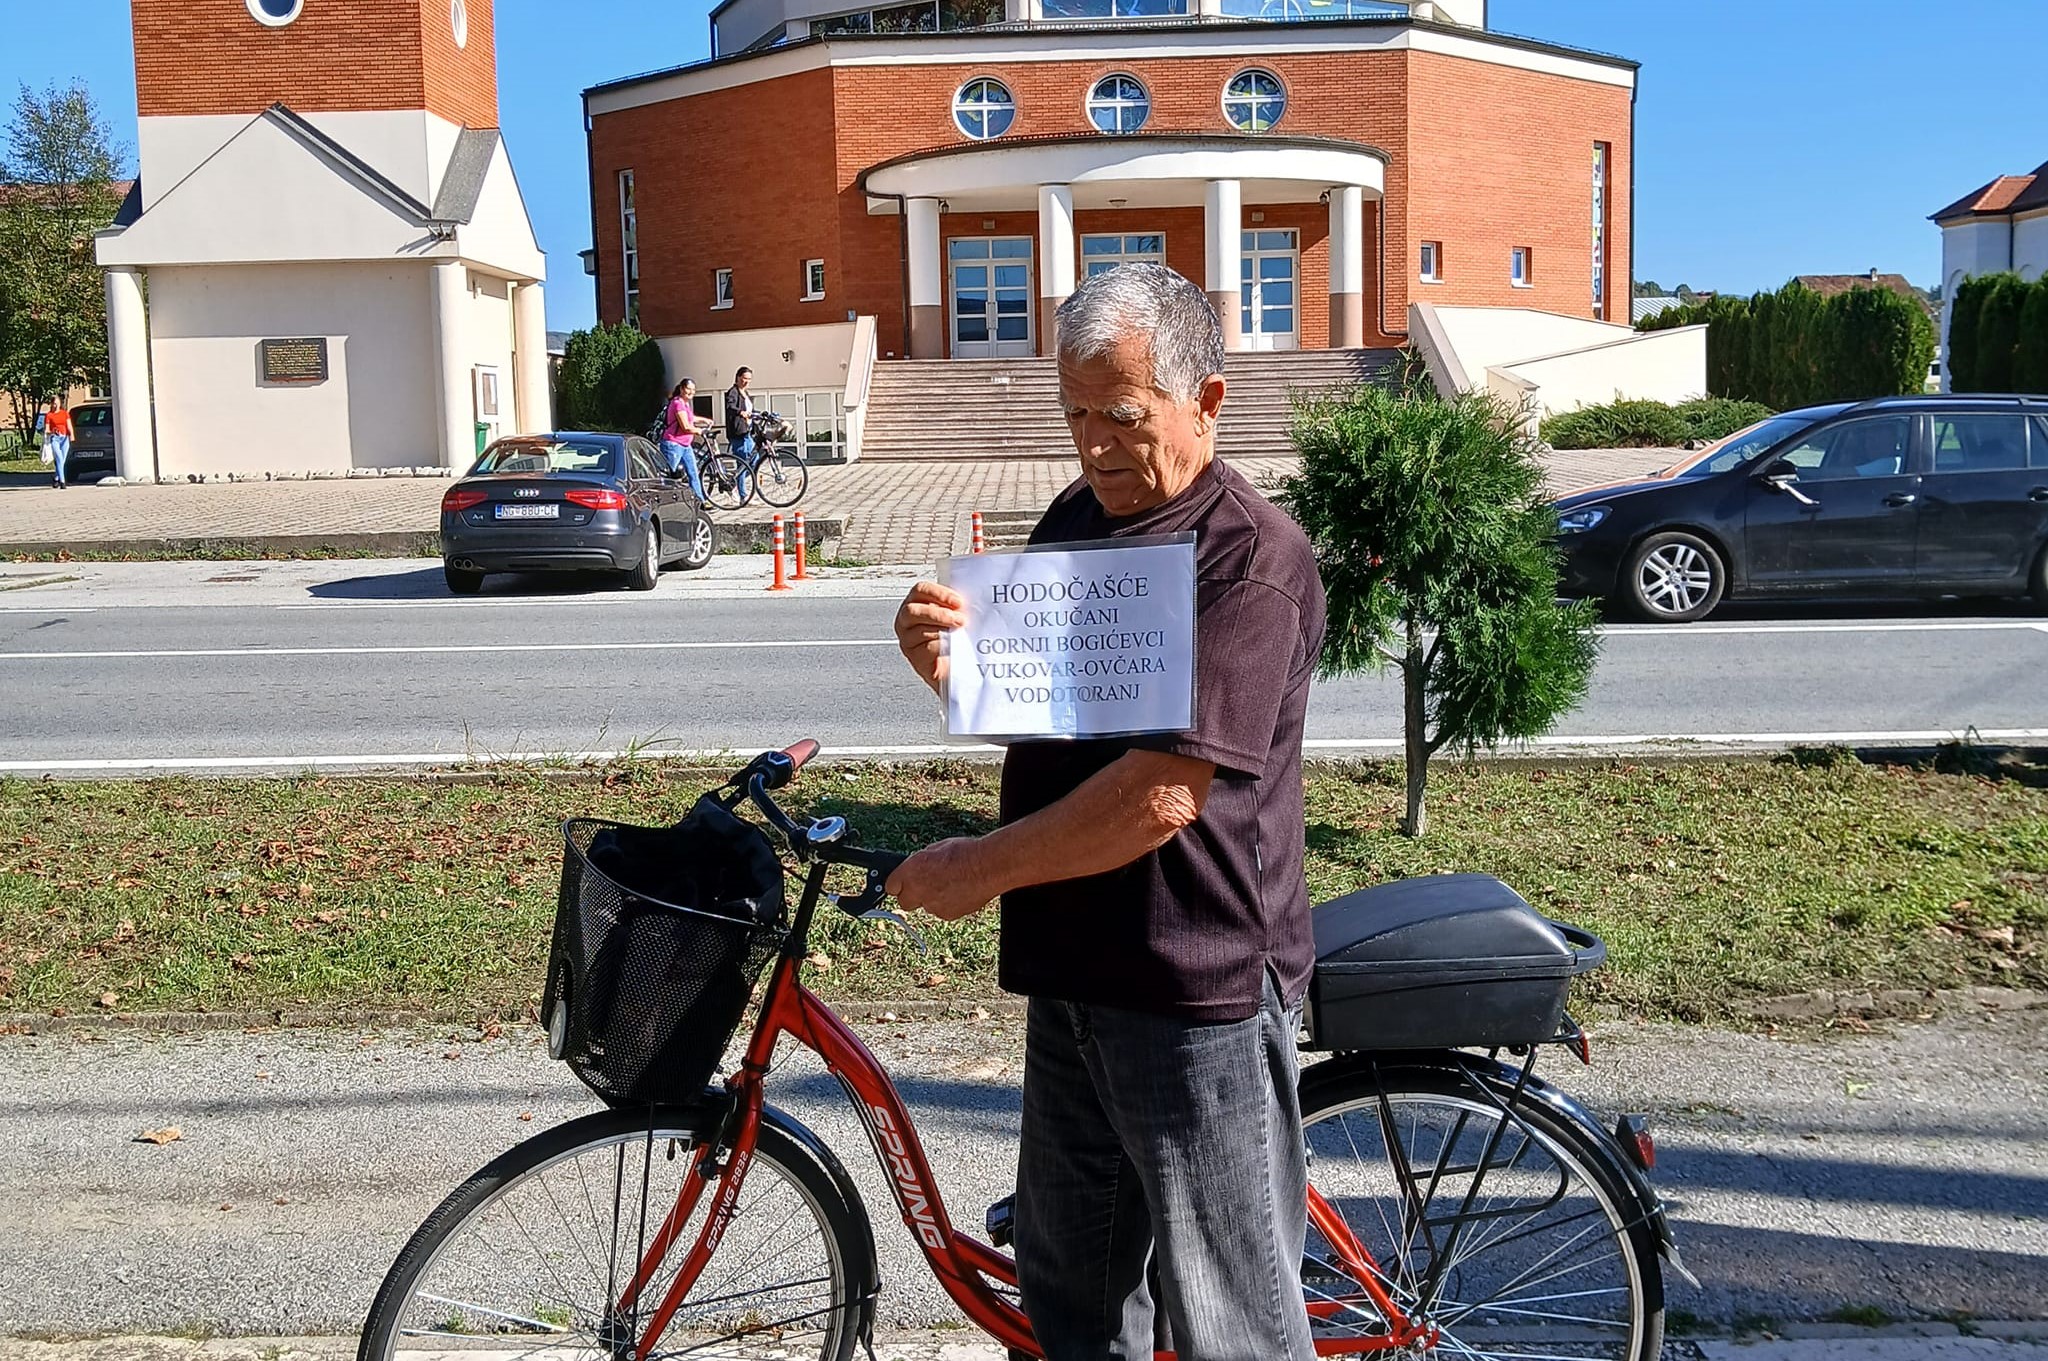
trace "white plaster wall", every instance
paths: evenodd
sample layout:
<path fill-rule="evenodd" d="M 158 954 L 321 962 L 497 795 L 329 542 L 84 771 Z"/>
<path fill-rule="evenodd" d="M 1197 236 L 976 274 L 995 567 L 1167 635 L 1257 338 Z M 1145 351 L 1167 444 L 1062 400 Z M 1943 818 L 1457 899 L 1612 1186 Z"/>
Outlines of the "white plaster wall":
<path fill-rule="evenodd" d="M 787 0 L 738 0 L 720 14 L 714 24 L 715 49 L 718 55 L 730 56 L 771 30 L 780 27 L 790 18 L 856 8 L 857 4 L 829 0 L 815 0 L 811 3 Z"/>
<path fill-rule="evenodd" d="M 2013 225 L 2013 252 L 2014 266 L 2024 279 L 2035 280 L 2048 273 L 2048 212 L 2043 214 L 2015 221 Z"/>
<path fill-rule="evenodd" d="M 431 206 L 460 128 L 424 110 L 302 114 L 304 118 L 420 201 Z M 147 209 L 252 122 L 253 115 L 212 115 L 204 116 L 153 116 L 138 120 L 138 152 Z"/>
<path fill-rule="evenodd" d="M 1943 279 L 2004 271 L 2012 267 L 2013 228 L 2008 220 L 1972 221 L 1943 228 Z"/>
<path fill-rule="evenodd" d="M 211 155 L 253 121 L 253 115 L 146 117 L 138 119 L 137 152 L 145 212 L 150 209 Z"/>
<path fill-rule="evenodd" d="M 501 141 L 488 171 L 473 220 L 458 230 L 457 244 L 465 260 L 521 279 L 544 280 L 546 271 L 544 254 L 539 249 L 506 148 Z"/>
<path fill-rule="evenodd" d="M 498 376 L 498 415 L 495 422 L 499 435 L 517 431 L 514 392 L 514 346 L 512 284 L 504 279 L 473 271 L 469 273 L 470 315 L 465 319 L 463 333 L 471 351 L 470 366 L 495 366 Z M 486 420 L 471 407 L 472 420 Z"/>
<path fill-rule="evenodd" d="M 395 263 L 155 268 L 149 273 L 149 307 L 160 468 L 165 477 L 208 472 L 337 472 L 353 467 L 424 466 L 438 463 L 427 271 L 423 266 Z M 330 375 L 324 384 L 299 386 L 262 385 L 259 339 L 326 336 Z"/>
<path fill-rule="evenodd" d="M 1633 327 L 1529 309 L 1415 305 L 1433 312 L 1436 331 L 1455 353 L 1468 380 L 1477 384 L 1487 369 L 1628 339 L 1635 334 Z"/>
<path fill-rule="evenodd" d="M 1453 23 L 1476 28 L 1486 28 L 1486 0 L 1433 0 L 1436 19 L 1441 22 Z"/>
<path fill-rule="evenodd" d="M 1604 346 L 1501 367 L 1499 371 L 1528 385 L 1543 416 L 1622 399 L 1644 399 L 1675 403 L 1703 395 L 1706 389 L 1706 326 L 1695 326 L 1641 334 Z"/>
<path fill-rule="evenodd" d="M 734 371 L 742 365 L 752 368 L 754 390 L 821 389 L 847 387 L 857 322 L 843 322 L 803 327 L 773 328 L 658 338 L 665 359 L 669 386 L 686 377 L 695 379 L 700 395 L 730 387 Z M 793 356 L 789 361 L 781 359 L 785 350 Z"/>

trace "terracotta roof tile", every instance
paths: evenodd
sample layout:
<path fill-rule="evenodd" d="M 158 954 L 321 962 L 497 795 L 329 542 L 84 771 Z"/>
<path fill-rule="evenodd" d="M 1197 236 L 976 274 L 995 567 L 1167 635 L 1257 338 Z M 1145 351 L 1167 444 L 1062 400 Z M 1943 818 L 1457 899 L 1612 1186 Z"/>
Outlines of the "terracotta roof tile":
<path fill-rule="evenodd" d="M 2048 197 L 2048 174 L 2038 171 L 2031 175 L 2001 176 L 1932 215 L 1932 220 L 1938 221 L 1966 215 L 1994 215 L 2008 213 L 2022 196 L 2033 197 L 2028 191 L 2037 189 Z"/>

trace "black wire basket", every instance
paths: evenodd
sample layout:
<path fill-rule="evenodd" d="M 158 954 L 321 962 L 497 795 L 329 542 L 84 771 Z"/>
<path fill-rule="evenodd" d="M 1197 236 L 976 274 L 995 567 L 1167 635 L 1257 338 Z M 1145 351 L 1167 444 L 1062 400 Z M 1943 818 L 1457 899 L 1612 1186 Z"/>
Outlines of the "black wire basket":
<path fill-rule="evenodd" d="M 593 819 L 566 821 L 563 872 L 542 1010 L 552 1055 L 568 1063 L 579 1078 L 610 1105 L 677 1103 L 698 1097 L 711 1080 L 747 1008 L 755 983 L 785 941 L 782 867 L 765 835 L 707 795 L 683 822 L 668 828 L 637 827 Z"/>

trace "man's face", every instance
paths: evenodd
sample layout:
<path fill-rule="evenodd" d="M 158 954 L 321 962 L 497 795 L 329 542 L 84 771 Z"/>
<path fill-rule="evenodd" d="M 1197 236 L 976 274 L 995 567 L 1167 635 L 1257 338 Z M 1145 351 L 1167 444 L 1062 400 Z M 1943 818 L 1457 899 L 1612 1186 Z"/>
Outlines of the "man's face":
<path fill-rule="evenodd" d="M 1221 375 L 1209 375 L 1195 398 L 1179 402 L 1152 388 L 1151 338 L 1138 335 L 1121 342 L 1099 358 L 1079 363 L 1062 357 L 1059 364 L 1061 398 L 1086 479 L 1107 514 L 1120 517 L 1137 514 L 1165 503 L 1188 487 L 1212 459 L 1216 419 L 1225 391 Z"/>

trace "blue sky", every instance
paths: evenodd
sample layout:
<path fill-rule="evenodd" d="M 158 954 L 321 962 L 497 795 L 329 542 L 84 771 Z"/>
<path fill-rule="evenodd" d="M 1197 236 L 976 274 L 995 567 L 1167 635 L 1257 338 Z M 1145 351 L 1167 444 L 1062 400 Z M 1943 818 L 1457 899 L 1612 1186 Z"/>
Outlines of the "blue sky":
<path fill-rule="evenodd" d="M 1926 286 L 1939 282 L 1940 240 L 1926 215 L 1998 173 L 2024 173 L 2048 158 L 2039 76 L 2047 0 L 1508 0 L 1491 0 L 1490 23 L 1498 30 L 1624 55 L 1643 63 L 1638 111 L 1637 278 L 1738 291 L 1777 286 L 1792 274 L 1897 271 Z M 576 255 L 590 240 L 580 90 L 605 79 L 702 58 L 708 47 L 705 0 L 498 0 L 502 121 L 550 266 L 549 322 L 557 330 L 588 324 L 595 302 Z M 0 0 L 0 32 L 41 36 L 0 48 L 0 90 L 79 79 L 91 88 L 121 140 L 133 146 L 134 99 L 128 7 L 124 0 L 66 0 L 62 43 L 48 42 L 47 0 Z"/>

